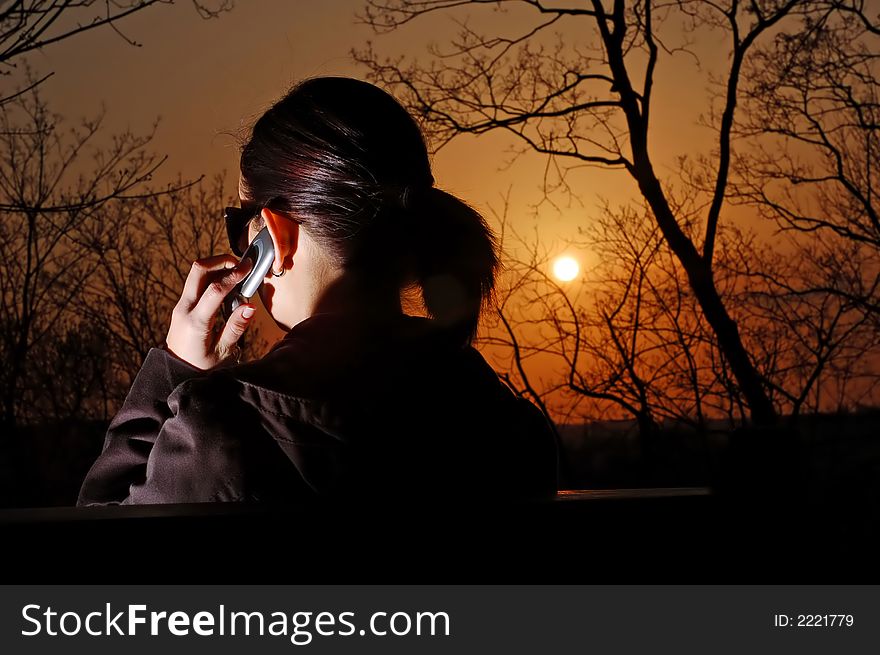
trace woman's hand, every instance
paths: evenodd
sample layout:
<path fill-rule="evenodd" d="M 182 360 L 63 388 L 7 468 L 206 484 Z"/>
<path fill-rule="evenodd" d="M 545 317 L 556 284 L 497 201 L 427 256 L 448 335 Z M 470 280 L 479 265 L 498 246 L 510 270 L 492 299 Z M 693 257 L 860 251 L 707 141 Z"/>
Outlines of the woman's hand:
<path fill-rule="evenodd" d="M 166 347 L 175 356 L 203 370 L 211 369 L 221 362 L 235 356 L 238 351 L 237 342 L 248 326 L 256 308 L 251 304 L 240 305 L 232 314 L 218 339 L 214 336 L 212 328 L 217 312 L 226 296 L 246 275 L 253 265 L 249 257 L 240 262 L 230 254 L 199 259 L 194 262 L 186 280 L 181 297 L 172 313 L 171 322 L 166 339 Z"/>

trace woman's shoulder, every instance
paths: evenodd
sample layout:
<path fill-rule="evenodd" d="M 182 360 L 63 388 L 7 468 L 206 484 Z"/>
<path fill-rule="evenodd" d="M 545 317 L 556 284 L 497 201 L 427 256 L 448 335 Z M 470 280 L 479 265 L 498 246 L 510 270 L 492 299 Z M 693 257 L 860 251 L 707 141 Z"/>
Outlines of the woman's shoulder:
<path fill-rule="evenodd" d="M 449 360 L 463 349 L 452 345 L 443 332 L 428 318 L 403 314 L 380 320 L 363 320 L 345 313 L 328 312 L 312 316 L 295 326 L 260 358 L 229 368 L 227 372 L 245 385 L 307 399 L 318 398 L 346 391 L 356 393 L 360 385 L 379 382 L 381 378 L 406 369 L 411 373 L 421 368 L 429 369 Z"/>
<path fill-rule="evenodd" d="M 428 319 L 411 316 L 380 326 L 359 325 L 336 315 L 321 315 L 292 331 L 256 360 L 196 373 L 182 369 L 179 362 L 167 362 L 172 375 L 188 377 L 176 391 L 201 407 L 215 406 L 220 414 L 227 413 L 229 407 L 244 402 L 265 413 L 307 420 L 310 415 L 347 410 L 352 406 L 377 403 L 390 411 L 397 405 L 417 400 L 419 404 L 463 399 L 499 409 L 503 413 L 519 413 L 512 394 L 480 351 L 472 345 L 457 343 L 432 326 Z"/>

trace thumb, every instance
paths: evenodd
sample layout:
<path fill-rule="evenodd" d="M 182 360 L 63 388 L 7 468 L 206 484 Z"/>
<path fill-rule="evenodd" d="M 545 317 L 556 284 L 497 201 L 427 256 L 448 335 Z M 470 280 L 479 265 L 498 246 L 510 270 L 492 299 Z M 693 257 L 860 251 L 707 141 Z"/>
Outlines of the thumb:
<path fill-rule="evenodd" d="M 248 304 L 244 304 L 235 310 L 225 325 L 222 333 L 218 342 L 218 349 L 220 353 L 226 353 L 232 350 L 246 330 L 251 322 L 256 310 L 255 306 Z"/>

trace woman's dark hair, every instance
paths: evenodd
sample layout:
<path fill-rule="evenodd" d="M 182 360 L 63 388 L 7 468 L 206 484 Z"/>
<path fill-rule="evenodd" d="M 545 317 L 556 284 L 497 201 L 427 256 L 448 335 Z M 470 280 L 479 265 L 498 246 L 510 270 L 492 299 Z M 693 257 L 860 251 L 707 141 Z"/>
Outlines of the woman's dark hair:
<path fill-rule="evenodd" d="M 298 83 L 257 120 L 241 152 L 241 177 L 250 202 L 294 215 L 335 265 L 364 276 L 370 285 L 389 285 L 399 293 L 403 286 L 418 282 L 428 315 L 452 330 L 459 330 L 468 344 L 476 335 L 481 309 L 492 298 L 498 266 L 496 238 L 482 216 L 456 197 L 435 187 L 422 131 L 407 111 L 387 92 L 367 82 L 345 77 L 316 77 Z"/>

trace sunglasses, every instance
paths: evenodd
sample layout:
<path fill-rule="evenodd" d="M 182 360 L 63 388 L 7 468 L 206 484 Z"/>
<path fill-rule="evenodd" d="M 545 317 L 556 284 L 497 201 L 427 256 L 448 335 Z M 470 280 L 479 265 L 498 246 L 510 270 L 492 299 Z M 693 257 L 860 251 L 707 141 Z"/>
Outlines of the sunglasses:
<path fill-rule="evenodd" d="M 231 250 L 237 257 L 241 258 L 246 251 L 249 245 L 248 228 L 250 221 L 260 215 L 263 206 L 252 206 L 248 207 L 225 207 L 224 212 L 224 217 L 228 239 Z M 284 215 L 299 224 L 302 222 L 286 214 Z"/>

